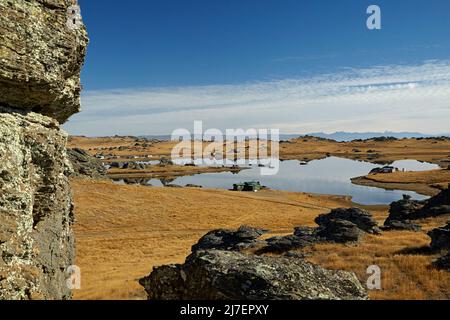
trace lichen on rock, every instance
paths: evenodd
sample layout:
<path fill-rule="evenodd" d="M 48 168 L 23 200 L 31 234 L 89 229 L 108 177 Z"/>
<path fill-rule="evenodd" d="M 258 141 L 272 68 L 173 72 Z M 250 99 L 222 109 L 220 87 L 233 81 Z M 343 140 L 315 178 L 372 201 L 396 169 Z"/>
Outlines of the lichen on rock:
<path fill-rule="evenodd" d="M 14 113 L 0 113 L 0 275 L 0 299 L 67 299 L 71 297 L 70 290 L 64 285 L 66 280 L 65 269 L 73 264 L 74 250 L 74 241 L 72 231 L 73 216 L 71 192 L 67 175 L 71 168 L 66 155 L 66 146 L 67 135 L 59 129 L 56 121 L 44 116 L 32 113 L 25 115 Z"/>
<path fill-rule="evenodd" d="M 66 149 L 67 135 L 59 126 L 80 109 L 80 71 L 84 61 L 88 40 L 85 28 L 81 23 L 75 28 L 68 28 L 69 7 L 77 3 L 73 0 L 0 0 L 0 218 L 0 299 L 71 299 L 71 292 L 66 283 L 66 269 L 74 263 L 74 243 L 72 225 L 74 219 L 71 190 L 68 179 L 71 168 Z"/>
<path fill-rule="evenodd" d="M 145 289 L 150 300 L 317 300 L 363 300 L 368 299 L 366 290 L 359 281 L 354 273 L 338 271 L 327 270 L 298 258 L 259 256 L 237 252 L 218 250 L 201 250 L 195 252 L 188 257 L 183 265 L 168 265 L 154 268 L 152 273 L 147 277 L 141 279 L 140 283 Z"/>
<path fill-rule="evenodd" d="M 80 71 L 84 61 L 88 40 L 85 27 L 81 25 L 77 28 L 68 28 L 66 24 L 69 18 L 68 8 L 75 2 L 71 0 L 35 0 L 31 1 L 21 0 L 0 0 L 0 105 L 27 111 L 33 111 L 56 119 L 61 123 L 65 122 L 71 115 L 78 112 L 80 108 Z"/>

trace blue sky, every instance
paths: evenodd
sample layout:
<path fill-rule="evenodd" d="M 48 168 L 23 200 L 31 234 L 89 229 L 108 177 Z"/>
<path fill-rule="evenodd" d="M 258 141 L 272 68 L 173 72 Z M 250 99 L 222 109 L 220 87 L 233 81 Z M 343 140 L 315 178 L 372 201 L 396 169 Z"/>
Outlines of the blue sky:
<path fill-rule="evenodd" d="M 218 128 L 278 126 L 285 133 L 316 131 L 400 131 L 445 132 L 450 130 L 441 117 L 450 117 L 445 102 L 448 97 L 450 46 L 450 0 L 399 0 L 379 1 L 351 0 L 334 1 L 266 0 L 139 0 L 128 2 L 109 0 L 79 0 L 91 41 L 82 78 L 84 89 L 82 100 L 83 112 L 73 117 L 65 127 L 72 134 L 100 135 L 119 134 L 166 134 L 179 127 L 191 127 L 195 118 Z M 379 5 L 382 13 L 382 30 L 366 29 L 366 8 L 373 3 Z M 394 108 L 398 109 L 398 119 L 383 121 L 383 113 Z M 415 117 L 402 122 L 399 116 L 407 113 Z M 420 114 L 427 109 L 433 114 L 432 118 Z M 425 106 L 432 102 L 434 110 Z M 378 113 L 374 101 L 380 104 Z M 366 91 L 354 91 L 359 87 Z"/>

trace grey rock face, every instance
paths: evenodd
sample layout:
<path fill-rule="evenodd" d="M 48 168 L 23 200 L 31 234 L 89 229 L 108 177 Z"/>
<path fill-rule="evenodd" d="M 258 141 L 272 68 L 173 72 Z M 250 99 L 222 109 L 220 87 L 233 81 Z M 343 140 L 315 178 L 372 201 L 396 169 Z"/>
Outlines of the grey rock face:
<path fill-rule="evenodd" d="M 67 152 L 73 168 L 72 176 L 82 176 L 97 179 L 101 179 L 106 177 L 106 170 L 102 162 L 98 159 L 90 155 L 84 150 L 77 148 L 72 149 L 68 149 Z"/>
<path fill-rule="evenodd" d="M 67 178 L 72 169 L 67 156 L 66 146 L 67 136 L 59 127 L 59 122 L 63 122 L 79 110 L 80 82 L 79 75 L 84 59 L 88 40 L 82 23 L 78 28 L 70 28 L 65 24 L 69 21 L 68 7 L 77 2 L 70 0 L 0 0 L 0 234 L 0 299 L 71 299 L 71 293 L 66 284 L 66 269 L 74 263 L 74 242 L 72 230 L 73 212 L 71 189 Z"/>
<path fill-rule="evenodd" d="M 412 223 L 410 220 L 398 221 L 400 220 L 393 220 L 387 219 L 384 224 L 383 228 L 382 229 L 387 231 L 390 230 L 404 230 L 409 231 L 418 232 L 421 230 L 421 226 L 417 224 Z"/>
<path fill-rule="evenodd" d="M 24 115 L 13 113 L 2 113 L 0 108 L 0 299 L 70 299 L 71 293 L 65 284 L 65 269 L 73 264 L 74 250 L 74 242 L 72 230 L 73 217 L 71 191 L 67 177 L 70 167 L 66 154 L 66 134 L 60 130 L 56 121 L 42 115 L 31 113 Z"/>
<path fill-rule="evenodd" d="M 341 271 L 329 271 L 298 258 L 257 256 L 234 252 L 215 250 L 200 250 L 189 256 L 184 265 L 172 265 L 155 268 L 149 276 L 139 280 L 148 294 L 149 299 L 158 300 L 289 300 L 314 299 L 367 299 L 367 292 L 353 273 Z"/>
<path fill-rule="evenodd" d="M 365 210 L 358 208 L 340 208 L 332 210 L 330 213 L 323 215 L 319 215 L 315 220 L 316 223 L 321 226 L 325 226 L 330 223 L 330 221 L 338 219 L 348 221 L 356 225 L 357 227 L 365 232 L 373 234 L 379 234 L 380 230 L 377 223 L 370 213 Z"/>
<path fill-rule="evenodd" d="M 54 118 L 63 123 L 73 114 L 78 112 L 80 107 L 80 70 L 84 61 L 88 40 L 86 31 L 83 25 L 78 28 L 69 28 L 66 24 L 69 18 L 67 11 L 73 0 L 0 0 L 0 106 L 35 112 Z"/>

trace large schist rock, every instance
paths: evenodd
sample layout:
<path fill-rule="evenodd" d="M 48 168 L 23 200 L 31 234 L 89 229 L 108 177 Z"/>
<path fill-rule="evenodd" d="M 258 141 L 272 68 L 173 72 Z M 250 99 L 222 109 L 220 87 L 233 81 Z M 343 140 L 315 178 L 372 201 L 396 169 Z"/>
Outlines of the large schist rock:
<path fill-rule="evenodd" d="M 84 59 L 88 40 L 84 26 L 80 24 L 75 28 L 68 27 L 67 22 L 70 17 L 68 8 L 77 2 L 69 0 L 0 0 L 0 218 L 0 299 L 71 299 L 71 292 L 66 282 L 68 275 L 66 271 L 74 262 L 74 242 L 72 228 L 73 218 L 72 197 L 68 177 L 71 169 L 66 150 L 67 134 L 60 129 L 59 125 L 80 109 L 80 72 Z"/>

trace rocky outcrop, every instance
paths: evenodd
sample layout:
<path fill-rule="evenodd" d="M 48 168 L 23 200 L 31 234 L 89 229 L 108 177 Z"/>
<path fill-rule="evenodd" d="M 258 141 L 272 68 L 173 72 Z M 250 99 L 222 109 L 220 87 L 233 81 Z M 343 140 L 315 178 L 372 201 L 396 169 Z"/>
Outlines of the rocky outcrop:
<path fill-rule="evenodd" d="M 215 249 L 233 251 L 237 251 L 254 246 L 257 244 L 262 243 L 258 238 L 268 231 L 266 230 L 260 229 L 247 226 L 242 226 L 236 231 L 222 229 L 214 230 L 209 232 L 200 239 L 197 244 L 192 247 L 192 252 L 209 249 Z"/>
<path fill-rule="evenodd" d="M 367 233 L 374 234 L 379 234 L 380 230 L 376 221 L 368 211 L 358 208 L 339 208 L 333 210 L 329 213 L 324 215 L 319 215 L 315 220 L 316 223 L 321 226 L 325 226 L 332 221 L 337 219 L 342 220 L 348 221 L 357 226 L 361 230 Z"/>
<path fill-rule="evenodd" d="M 68 149 L 68 155 L 72 165 L 73 169 L 72 176 L 79 177 L 86 177 L 94 179 L 101 179 L 106 178 L 106 169 L 103 164 L 100 160 L 88 154 L 85 150 L 78 148 Z"/>
<path fill-rule="evenodd" d="M 426 201 L 426 204 L 419 210 L 418 214 L 419 218 L 435 217 L 443 215 L 450 214 L 450 184 L 449 188 L 445 189 L 435 196 Z"/>
<path fill-rule="evenodd" d="M 296 227 L 293 235 L 282 236 L 270 238 L 266 240 L 266 245 L 258 251 L 261 252 L 274 252 L 281 253 L 291 250 L 303 248 L 317 243 L 326 242 L 342 243 L 357 242 L 367 233 L 372 234 L 379 234 L 380 232 L 377 223 L 369 212 L 358 208 L 339 208 L 333 210 L 327 214 L 319 215 L 314 221 L 320 226 L 316 228 L 306 227 Z"/>
<path fill-rule="evenodd" d="M 258 253 L 283 253 L 293 250 L 302 248 L 323 242 L 333 242 L 337 243 L 358 242 L 366 233 L 377 234 L 380 232 L 377 223 L 369 212 L 358 208 L 342 208 L 333 210 L 327 214 L 321 215 L 315 220 L 320 226 L 316 228 L 308 227 L 297 227 L 291 235 L 271 237 L 265 240 L 259 240 L 260 236 L 269 231 L 246 226 L 242 226 L 236 231 L 220 229 L 211 231 L 201 238 L 198 243 L 191 248 L 193 252 L 200 250 L 211 249 L 239 251 L 243 249 L 256 248 Z"/>
<path fill-rule="evenodd" d="M 293 235 L 282 237 L 276 237 L 265 240 L 258 240 L 267 230 L 243 226 L 235 231 L 221 229 L 212 231 L 203 236 L 192 248 L 192 253 L 183 265 L 168 265 L 155 268 L 149 276 L 140 280 L 140 284 L 144 287 L 150 300 L 236 300 L 249 299 L 253 300 L 304 299 L 367 299 L 366 291 L 353 273 L 341 271 L 331 271 L 312 264 L 304 260 L 304 255 L 296 252 L 289 252 L 289 250 L 314 244 L 319 241 L 327 241 L 316 234 L 324 228 L 297 227 Z M 265 252 L 288 252 L 282 256 L 263 256 Z M 364 232 L 351 222 L 336 219 L 352 225 L 360 232 Z"/>
<path fill-rule="evenodd" d="M 430 199 L 423 201 L 412 200 L 410 196 L 404 195 L 402 200 L 391 203 L 388 217 L 384 223 L 383 230 L 397 230 L 420 231 L 421 227 L 418 225 L 413 223 L 412 220 L 422 219 L 432 217 L 450 214 L 450 189 L 446 189 Z"/>
<path fill-rule="evenodd" d="M 15 113 L 0 113 L 0 299 L 69 299 L 71 295 L 65 283 L 65 269 L 73 264 L 74 250 L 74 241 L 71 226 L 73 219 L 71 192 L 67 177 L 70 167 L 66 154 L 66 134 L 60 130 L 56 121 L 38 114 L 23 115 Z"/>
<path fill-rule="evenodd" d="M 425 203 L 422 201 L 411 200 L 411 197 L 407 195 L 403 195 L 403 199 L 397 201 L 390 204 L 389 214 L 388 218 L 384 222 L 383 230 L 399 230 L 416 231 L 420 231 L 421 227 L 418 225 L 413 223 L 410 219 L 415 219 L 418 211 L 422 209 Z"/>
<path fill-rule="evenodd" d="M 321 228 L 319 228 L 317 232 L 317 236 L 326 240 L 326 241 L 340 243 L 354 242 L 358 242 L 364 234 L 364 231 L 359 228 L 356 224 L 350 221 L 341 219 L 333 219 L 331 220 L 326 220 Z"/>
<path fill-rule="evenodd" d="M 431 248 L 435 250 L 450 250 L 450 221 L 449 221 L 446 226 L 434 229 L 429 232 L 428 233 L 432 241 L 431 242 Z"/>
<path fill-rule="evenodd" d="M 425 204 L 426 203 L 422 201 L 412 200 L 410 196 L 404 194 L 403 199 L 390 203 L 389 215 L 385 222 L 385 226 L 389 224 L 392 221 L 406 221 L 410 220 L 417 219 L 418 215 L 418 212 L 422 209 Z"/>
<path fill-rule="evenodd" d="M 367 292 L 354 274 L 349 272 L 327 270 L 307 262 L 297 257 L 275 257 L 259 256 L 220 250 L 201 250 L 195 252 L 187 258 L 183 265 L 171 265 L 154 268 L 153 272 L 147 277 L 140 280 L 140 284 L 144 287 L 150 300 L 274 300 L 349 299 L 356 300 L 367 299 Z"/>
<path fill-rule="evenodd" d="M 71 169 L 66 150 L 67 135 L 59 127 L 59 122 L 64 122 L 71 115 L 79 110 L 80 81 L 79 74 L 84 58 L 87 42 L 86 32 L 82 23 L 73 29 L 66 24 L 69 19 L 68 7 L 77 1 L 70 0 L 0 0 L 0 217 L 0 299 L 69 299 L 72 295 L 66 283 L 66 269 L 73 264 L 74 254 L 72 197 L 68 179 Z"/>
<path fill-rule="evenodd" d="M 75 1 L 69 0 L 0 0 L 0 106 L 35 112 L 54 118 L 63 123 L 73 114 L 79 111 L 80 105 L 80 72 L 84 59 L 88 40 L 85 29 L 82 24 L 75 28 L 70 28 L 66 25 L 70 17 L 67 11 L 69 6 Z"/>
<path fill-rule="evenodd" d="M 402 221 L 398 220 L 386 220 L 382 229 L 386 231 L 395 230 L 400 231 L 405 230 L 403 231 L 408 231 L 417 232 L 421 231 L 421 226 L 417 224 L 413 223 L 409 220 Z"/>
<path fill-rule="evenodd" d="M 297 234 L 292 235 L 273 237 L 266 240 L 266 245 L 259 250 L 259 252 L 264 253 L 272 252 L 273 253 L 284 253 L 289 251 L 306 247 L 310 246 L 321 241 L 322 240 L 317 237 L 316 233 L 309 235 L 295 235 Z"/>

